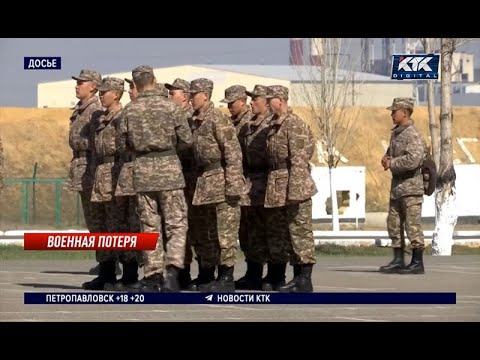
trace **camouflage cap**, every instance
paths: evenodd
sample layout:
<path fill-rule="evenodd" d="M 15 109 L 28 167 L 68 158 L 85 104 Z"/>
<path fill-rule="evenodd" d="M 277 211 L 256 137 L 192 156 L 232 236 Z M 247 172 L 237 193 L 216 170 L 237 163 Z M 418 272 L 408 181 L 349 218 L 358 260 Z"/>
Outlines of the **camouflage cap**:
<path fill-rule="evenodd" d="M 280 85 L 273 85 L 267 87 L 267 93 L 266 97 L 269 98 L 278 98 L 288 100 L 289 91 L 287 87 Z"/>
<path fill-rule="evenodd" d="M 164 84 L 159 83 L 155 83 L 155 89 L 159 90 L 161 91 L 161 95 L 165 97 L 168 97 L 168 91 Z"/>
<path fill-rule="evenodd" d="M 133 86 L 134 86 L 134 81 L 131 79 L 129 79 L 125 78 L 124 80 L 129 84 Z"/>
<path fill-rule="evenodd" d="M 225 91 L 225 98 L 221 100 L 220 101 L 220 102 L 225 103 L 231 103 L 235 101 L 246 97 L 246 89 L 244 86 L 240 85 L 235 85 L 228 87 Z"/>
<path fill-rule="evenodd" d="M 389 107 L 387 107 L 387 110 L 397 110 L 402 108 L 405 109 L 409 109 L 413 110 L 415 101 L 415 99 L 411 98 L 403 97 L 399 97 L 394 99 L 392 105 Z"/>
<path fill-rule="evenodd" d="M 192 94 L 200 92 L 209 92 L 213 91 L 213 83 L 211 80 L 204 78 L 199 78 L 192 81 L 191 82 L 189 90 L 189 93 L 193 93 Z"/>
<path fill-rule="evenodd" d="M 151 66 L 147 65 L 142 65 L 132 70 L 132 75 L 133 81 L 134 81 L 139 78 L 142 74 L 146 74 L 147 73 L 153 75 L 154 75 L 153 69 Z"/>
<path fill-rule="evenodd" d="M 251 97 L 260 96 L 267 96 L 267 86 L 261 85 L 255 85 L 254 89 L 250 92 L 251 91 L 246 91 L 246 94 Z"/>
<path fill-rule="evenodd" d="M 103 79 L 101 84 L 98 88 L 99 91 L 109 91 L 111 90 L 123 92 L 124 90 L 124 80 L 117 78 L 111 77 L 107 77 Z"/>
<path fill-rule="evenodd" d="M 163 85 L 169 90 L 173 89 L 173 90 L 177 89 L 182 90 L 185 92 L 189 92 L 190 90 L 190 82 L 187 81 L 179 78 L 176 78 L 172 84 L 169 84 L 167 83 Z"/>
<path fill-rule="evenodd" d="M 85 81 L 91 81 L 97 85 L 97 86 L 101 84 L 102 80 L 102 79 L 101 75 L 97 72 L 93 70 L 87 69 L 82 69 L 77 77 L 73 76 L 72 75 L 72 79 L 76 80 Z"/>

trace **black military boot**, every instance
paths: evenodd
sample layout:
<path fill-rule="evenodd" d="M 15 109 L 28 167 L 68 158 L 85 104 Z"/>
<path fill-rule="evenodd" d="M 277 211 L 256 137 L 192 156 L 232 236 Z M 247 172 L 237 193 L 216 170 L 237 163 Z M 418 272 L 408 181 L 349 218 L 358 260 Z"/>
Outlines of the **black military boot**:
<path fill-rule="evenodd" d="M 175 266 L 171 265 L 170 265 L 166 267 L 166 272 L 164 278 L 164 282 L 162 288 L 162 292 L 180 292 L 180 288 L 179 277 L 180 269 Z"/>
<path fill-rule="evenodd" d="M 202 287 L 209 283 L 214 281 L 215 279 L 215 267 L 208 267 L 210 268 L 203 267 L 199 267 L 199 272 L 198 277 L 190 282 L 186 290 L 191 291 L 199 291 L 200 287 Z"/>
<path fill-rule="evenodd" d="M 184 268 L 179 271 L 179 275 L 178 280 L 179 280 L 180 288 L 183 290 L 187 290 L 189 285 L 192 281 L 190 273 L 191 267 L 190 269 L 190 264 L 186 265 L 185 264 Z"/>
<path fill-rule="evenodd" d="M 247 261 L 247 270 L 245 275 L 241 278 L 235 282 L 235 289 L 240 290 L 260 290 L 262 285 L 262 281 L 263 265 L 252 261 Z"/>
<path fill-rule="evenodd" d="M 115 261 L 107 261 L 99 263 L 99 276 L 91 281 L 82 284 L 82 288 L 86 290 L 104 290 L 105 285 L 110 284 L 113 288 L 113 284 L 116 282 L 115 267 Z"/>
<path fill-rule="evenodd" d="M 100 267 L 98 263 L 95 267 L 93 267 L 89 270 L 89 274 L 92 275 L 99 275 Z M 118 260 L 116 263 L 115 274 L 118 275 L 122 275 L 122 270 L 119 265 L 119 264 Z"/>
<path fill-rule="evenodd" d="M 262 291 L 278 291 L 279 287 L 285 286 L 285 277 L 287 263 L 282 264 L 278 264 L 268 263 L 268 272 L 266 277 L 262 281 Z"/>
<path fill-rule="evenodd" d="M 211 292 L 220 293 L 235 292 L 235 284 L 233 275 L 234 271 L 234 267 L 228 267 L 224 265 L 220 265 L 218 269 L 219 269 L 219 274 L 216 280 L 199 288 L 201 292 Z"/>
<path fill-rule="evenodd" d="M 139 281 L 134 283 L 125 285 L 126 291 L 131 292 L 146 292 L 148 293 L 153 292 L 153 293 L 157 292 L 161 292 L 162 288 L 163 280 L 163 275 L 158 273 L 150 276 L 146 277 Z"/>
<path fill-rule="evenodd" d="M 138 264 L 136 260 L 131 261 L 131 262 L 123 264 L 123 275 L 121 279 L 114 285 L 113 290 L 121 292 L 124 291 L 128 291 L 128 287 L 138 282 Z"/>
<path fill-rule="evenodd" d="M 301 265 L 297 265 L 294 265 L 293 272 L 294 270 L 294 276 L 292 280 L 285 285 L 278 288 L 278 291 L 283 292 L 291 292 L 292 290 L 295 286 L 297 279 L 300 274 L 301 270 Z"/>
<path fill-rule="evenodd" d="M 379 271 L 383 273 L 397 273 L 402 269 L 405 267 L 404 256 L 404 250 L 401 248 L 394 248 L 393 250 L 394 254 L 394 258 L 389 264 L 380 267 Z"/>
<path fill-rule="evenodd" d="M 424 249 L 422 248 L 414 248 L 412 251 L 412 258 L 410 264 L 404 268 L 399 270 L 400 275 L 401 274 L 423 274 L 425 273 L 423 261 L 423 253 Z"/>
<path fill-rule="evenodd" d="M 302 264 L 301 267 L 300 273 L 291 292 L 296 293 L 304 293 L 313 292 L 313 286 L 312 282 L 311 277 L 313 266 L 313 264 Z"/>

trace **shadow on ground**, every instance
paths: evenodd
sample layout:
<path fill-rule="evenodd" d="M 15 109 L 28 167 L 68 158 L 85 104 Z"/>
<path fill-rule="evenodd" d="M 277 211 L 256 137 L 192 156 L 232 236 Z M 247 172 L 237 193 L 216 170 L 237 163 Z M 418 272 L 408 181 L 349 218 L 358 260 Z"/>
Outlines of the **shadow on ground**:
<path fill-rule="evenodd" d="M 81 275 L 90 275 L 88 271 L 43 271 L 40 273 L 53 274 L 64 274 Z"/>
<path fill-rule="evenodd" d="M 83 288 L 80 286 L 75 286 L 59 284 L 51 284 L 33 283 L 18 283 L 17 285 L 36 288 L 43 288 L 60 289 L 64 289 L 68 290 L 73 289 L 77 290 Z"/>

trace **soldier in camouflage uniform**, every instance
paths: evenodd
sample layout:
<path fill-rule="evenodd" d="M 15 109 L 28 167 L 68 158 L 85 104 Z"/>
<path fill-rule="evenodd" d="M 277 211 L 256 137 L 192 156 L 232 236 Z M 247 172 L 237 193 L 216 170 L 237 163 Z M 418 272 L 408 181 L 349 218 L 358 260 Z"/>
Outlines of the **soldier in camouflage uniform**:
<path fill-rule="evenodd" d="M 118 176 L 122 163 L 115 148 L 115 139 L 117 123 L 122 109 L 120 101 L 124 91 L 124 80 L 116 78 L 103 78 L 101 85 L 98 88 L 102 105 L 106 110 L 98 119 L 98 126 L 93 132 L 93 139 L 94 151 L 93 156 L 96 166 L 96 170 L 92 192 L 91 201 L 98 204 L 95 218 L 99 225 L 103 227 L 102 231 L 109 232 L 128 232 L 127 218 L 128 210 L 125 203 L 116 203 L 114 194 Z M 107 250 L 97 250 L 96 255 L 99 265 L 99 276 L 92 281 L 84 283 L 82 287 L 89 290 L 112 290 L 116 281 L 115 272 L 115 263 L 118 257 L 124 265 L 124 278 L 132 277 L 129 281 L 133 283 L 137 281 L 137 271 L 138 267 L 135 258 L 135 253 L 131 251 L 119 252 Z M 133 261 L 134 267 L 130 266 Z"/>
<path fill-rule="evenodd" d="M 200 266 L 199 281 L 204 284 L 199 286 L 199 291 L 212 292 L 235 292 L 235 287 L 233 274 L 236 258 L 240 213 L 239 198 L 246 193 L 245 179 L 243 175 L 241 150 L 235 130 L 233 125 L 227 116 L 216 109 L 210 99 L 213 89 L 213 81 L 203 78 L 191 81 L 190 91 L 193 107 L 195 111 L 192 117 L 193 121 L 193 147 L 195 160 L 199 174 L 193 199 L 193 205 L 201 207 L 201 211 L 208 214 L 208 227 L 217 229 L 218 236 L 216 240 L 209 236 L 207 244 L 203 236 L 198 239 L 199 243 L 197 247 Z M 216 264 L 219 265 L 217 279 L 204 283 L 213 277 Z"/>
<path fill-rule="evenodd" d="M 424 237 L 421 224 L 421 217 L 424 189 L 422 170 L 422 166 L 427 154 L 427 149 L 425 141 L 413 123 L 410 117 L 413 112 L 414 104 L 414 99 L 408 98 L 395 98 L 392 105 L 386 109 L 391 110 L 391 116 L 395 126 L 392 130 L 390 146 L 381 161 L 384 170 L 390 169 L 392 176 L 389 212 L 387 219 L 387 227 L 392 243 L 394 258 L 389 264 L 380 268 L 381 272 L 387 273 L 424 274 L 423 256 L 424 244 Z M 412 261 L 406 268 L 404 262 L 404 249 L 405 245 L 401 238 L 405 228 L 412 247 Z"/>
<path fill-rule="evenodd" d="M 165 85 L 157 82 L 156 84 L 155 82 L 155 89 L 160 91 L 161 96 L 167 98 L 169 97 L 169 93 L 167 87 L 166 89 Z"/>
<path fill-rule="evenodd" d="M 99 232 L 103 230 L 103 225 L 96 221 L 96 215 L 99 205 L 91 202 L 91 194 L 95 172 L 95 164 L 93 160 L 93 153 L 92 149 L 93 145 L 93 134 L 97 118 L 103 113 L 103 109 L 99 100 L 96 95 L 98 87 L 102 81 L 101 76 L 98 72 L 88 69 L 83 69 L 78 76 L 71 76 L 77 83 L 75 88 L 76 96 L 79 100 L 70 118 L 69 144 L 73 152 L 73 158 L 70 164 L 69 175 L 69 179 L 66 185 L 67 189 L 71 191 L 78 191 L 80 196 L 86 225 L 89 232 Z M 94 275 L 99 273 L 99 266 L 90 269 L 90 274 Z"/>
<path fill-rule="evenodd" d="M 228 104 L 228 108 L 231 115 L 231 120 L 234 126 L 241 146 L 242 146 L 245 131 L 245 126 L 253 115 L 251 110 L 247 103 L 246 87 L 240 85 L 235 85 L 228 87 L 225 91 L 225 98 L 219 101 Z M 247 274 L 250 274 L 252 270 L 249 266 L 248 255 L 247 257 L 248 248 L 248 228 L 247 207 L 243 206 L 241 208 L 241 216 L 239 232 L 238 236 L 239 236 L 240 247 L 246 256 L 247 268 Z M 245 172 L 245 153 L 243 147 L 242 148 L 242 152 L 244 172 Z M 236 288 L 242 288 L 238 286 L 238 280 L 236 283 Z M 239 280 L 243 282 L 244 277 Z"/>
<path fill-rule="evenodd" d="M 190 274 L 193 257 L 192 247 L 196 247 L 196 238 L 201 234 L 205 234 L 208 230 L 205 225 L 206 223 L 205 215 L 192 208 L 192 202 L 196 181 L 196 173 L 193 152 L 193 148 L 189 148 L 179 154 L 186 185 L 185 192 L 185 196 L 188 207 L 188 227 L 186 248 L 184 269 L 181 270 L 179 276 L 179 282 L 182 289 L 187 290 L 196 290 L 196 282 L 192 283 L 191 274 Z M 170 99 L 178 105 L 187 118 L 191 128 L 191 117 L 193 113 L 193 109 L 190 103 L 190 96 L 189 91 L 191 83 L 183 79 L 178 78 L 171 84 L 166 83 L 164 86 L 168 91 Z"/>
<path fill-rule="evenodd" d="M 127 149 L 119 156 L 121 164 L 115 190 L 115 201 L 120 208 L 124 209 L 123 217 L 127 225 L 128 232 L 135 233 L 141 233 L 140 222 L 136 209 L 136 194 L 133 185 L 133 165 L 134 155 L 131 149 Z M 114 291 L 134 291 L 138 289 L 139 284 L 137 283 L 138 277 L 138 268 L 143 266 L 143 256 L 141 251 L 135 251 L 135 259 L 131 259 L 126 268 L 124 263 L 125 270 L 122 277 L 114 286 Z M 133 80 L 124 78 L 129 85 L 128 95 L 131 101 L 136 100 L 138 93 Z M 118 130 L 119 121 L 117 121 L 117 126 L 116 130 Z M 119 149 L 116 149 L 118 154 Z"/>
<path fill-rule="evenodd" d="M 184 266 L 186 238 L 188 226 L 187 219 L 187 207 L 184 195 L 185 182 L 177 153 L 192 145 L 192 136 L 186 118 L 175 103 L 163 97 L 159 91 L 155 89 L 153 69 L 149 66 L 139 66 L 132 71 L 133 80 L 139 92 L 137 99 L 128 104 L 122 113 L 117 138 L 117 147 L 122 153 L 128 145 L 135 151 L 135 157 L 133 171 L 133 183 L 137 198 L 137 210 L 140 220 L 142 233 L 160 233 L 155 250 L 143 252 L 145 278 L 140 283 L 139 291 L 155 291 L 174 292 L 179 291 L 178 273 Z M 165 238 L 162 234 L 162 220 L 165 226 Z M 166 269 L 163 282 L 164 263 Z"/>
<path fill-rule="evenodd" d="M 0 136 L 0 193 L 3 191 L 5 174 L 4 155 L 2 140 Z"/>
<path fill-rule="evenodd" d="M 245 167 L 244 171 L 250 191 L 246 202 L 242 202 L 242 205 L 247 205 L 248 221 L 248 251 L 246 255 L 248 266 L 246 276 L 236 282 L 236 289 L 249 289 L 254 290 L 261 289 L 265 291 L 275 291 L 285 284 L 285 276 L 286 266 L 289 258 L 288 235 L 288 230 L 285 207 L 264 208 L 264 204 L 269 168 L 269 158 L 267 148 L 267 135 L 269 131 L 269 123 L 273 115 L 267 103 L 267 86 L 256 85 L 251 92 L 246 92 L 252 99 L 250 104 L 254 115 L 246 126 L 241 145 L 243 150 Z M 268 261 L 268 274 L 262 281 L 263 264 Z"/>
<path fill-rule="evenodd" d="M 317 191 L 315 184 L 311 175 L 309 161 L 314 153 L 314 139 L 310 128 L 300 117 L 288 109 L 288 89 L 280 85 L 275 85 L 267 88 L 267 96 L 271 110 L 275 113 L 270 122 L 270 128 L 267 137 L 267 146 L 270 165 L 265 201 L 265 208 L 272 208 L 285 207 L 291 247 L 291 263 L 294 268 L 294 279 L 284 286 L 277 289 L 282 292 L 313 292 L 311 276 L 313 266 L 316 262 L 315 247 L 312 228 L 312 202 L 311 198 Z"/>

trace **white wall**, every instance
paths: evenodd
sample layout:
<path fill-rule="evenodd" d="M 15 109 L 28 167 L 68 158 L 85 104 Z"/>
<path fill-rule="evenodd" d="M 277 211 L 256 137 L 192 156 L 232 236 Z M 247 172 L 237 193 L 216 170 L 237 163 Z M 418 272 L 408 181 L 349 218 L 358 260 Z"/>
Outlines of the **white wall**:
<path fill-rule="evenodd" d="M 219 102 L 224 96 L 224 90 L 228 87 L 234 85 L 244 85 L 248 90 L 252 90 L 256 84 L 262 84 L 267 86 L 277 84 L 289 87 L 290 85 L 289 81 L 282 80 L 232 72 L 227 71 L 196 66 L 185 65 L 181 66 L 161 68 L 154 69 L 154 73 L 156 78 L 159 83 L 172 83 L 176 78 L 180 78 L 190 81 L 197 78 L 208 78 L 214 82 L 214 88 L 212 96 L 212 100 L 217 107 L 226 105 Z M 37 107 L 41 108 L 46 106 L 50 108 L 58 108 L 73 107 L 78 101 L 75 96 L 75 80 L 69 78 L 69 80 L 37 84 Z M 103 77 L 117 77 L 122 79 L 126 78 L 131 79 L 131 72 L 127 72 L 110 74 L 102 74 Z M 124 106 L 130 101 L 127 93 L 125 93 L 120 101 Z M 125 89 L 128 90 L 128 83 L 125 83 Z"/>
<path fill-rule="evenodd" d="M 348 105 L 352 105 L 353 101 L 356 106 L 380 106 L 385 107 L 390 105 L 394 97 L 411 97 L 414 95 L 412 82 L 393 80 L 389 83 L 373 82 L 356 84 L 354 89 L 355 97 L 351 95 L 352 90 L 348 89 L 349 92 L 346 99 Z M 300 83 L 291 83 L 291 95 L 290 106 L 307 106 L 306 102 L 307 96 L 305 96 L 306 92 L 311 92 L 318 91 L 320 85 Z M 337 92 L 339 93 L 342 89 L 341 87 Z"/>
<path fill-rule="evenodd" d="M 457 214 L 459 217 L 464 216 L 480 216 L 480 189 L 479 185 L 480 177 L 480 165 L 471 165 L 466 164 L 462 165 L 455 165 L 454 167 L 456 174 L 456 200 Z M 435 217 L 435 197 L 433 193 L 431 196 L 424 196 L 424 203 L 422 209 L 422 217 Z"/>
<path fill-rule="evenodd" d="M 350 191 L 350 207 L 345 210 L 344 214 L 339 216 L 340 219 L 345 218 L 356 219 L 354 218 L 365 219 L 365 195 L 366 191 L 365 180 L 365 167 L 351 166 L 341 166 L 334 170 L 334 181 L 337 191 Z M 312 176 L 317 186 L 318 192 L 312 199 L 312 217 L 314 220 L 327 219 L 331 219 L 331 215 L 328 215 L 326 211 L 326 201 L 330 196 L 330 187 L 328 167 L 312 167 Z M 356 200 L 356 194 L 360 196 Z"/>

